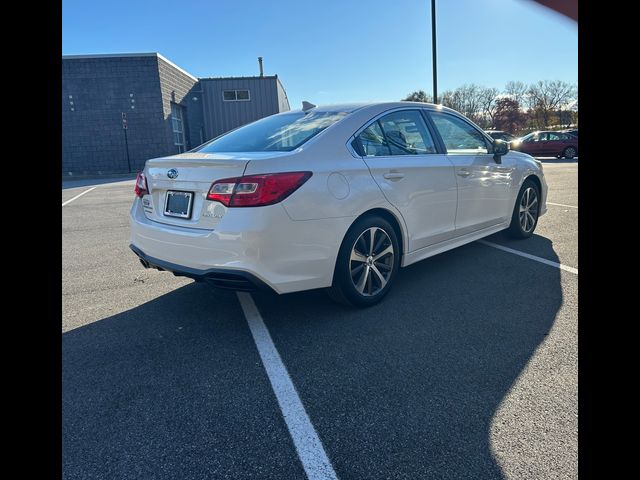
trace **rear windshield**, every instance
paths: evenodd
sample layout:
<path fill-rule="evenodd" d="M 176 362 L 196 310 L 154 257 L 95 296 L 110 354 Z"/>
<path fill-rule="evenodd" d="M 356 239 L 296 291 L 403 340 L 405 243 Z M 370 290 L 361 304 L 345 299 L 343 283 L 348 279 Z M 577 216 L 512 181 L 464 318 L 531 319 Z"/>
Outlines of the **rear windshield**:
<path fill-rule="evenodd" d="M 290 151 L 296 149 L 311 138 L 347 115 L 347 112 L 305 112 L 298 111 L 270 116 L 239 128 L 221 136 L 195 150 L 206 153 L 223 152 L 249 152 Z"/>

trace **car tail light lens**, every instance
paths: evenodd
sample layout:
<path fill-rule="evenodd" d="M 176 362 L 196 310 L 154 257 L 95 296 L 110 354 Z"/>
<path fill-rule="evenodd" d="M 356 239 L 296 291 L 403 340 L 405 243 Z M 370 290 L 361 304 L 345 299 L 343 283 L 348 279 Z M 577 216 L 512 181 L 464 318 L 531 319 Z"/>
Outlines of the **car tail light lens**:
<path fill-rule="evenodd" d="M 313 172 L 288 172 L 282 173 L 254 175 L 222 179 L 213 183 L 207 195 L 208 200 L 218 201 L 228 207 L 251 207 L 271 205 L 284 200 L 306 182 L 311 176 Z"/>
<path fill-rule="evenodd" d="M 146 178 L 143 172 L 139 172 L 136 179 L 135 189 L 134 189 L 136 196 L 141 197 L 148 193 L 149 193 L 148 190 Z"/>

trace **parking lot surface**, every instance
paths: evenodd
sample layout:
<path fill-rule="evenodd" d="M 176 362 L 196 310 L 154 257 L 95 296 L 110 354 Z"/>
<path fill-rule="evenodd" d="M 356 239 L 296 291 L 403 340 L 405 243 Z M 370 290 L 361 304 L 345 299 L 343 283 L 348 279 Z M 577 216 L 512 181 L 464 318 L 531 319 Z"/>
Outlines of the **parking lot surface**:
<path fill-rule="evenodd" d="M 361 479 L 472 478 L 577 478 L 577 384 L 578 220 L 577 161 L 548 161 L 543 165 L 549 186 L 548 213 L 541 218 L 535 236 L 525 241 L 510 240 L 501 233 L 401 269 L 395 286 L 382 303 L 364 310 L 334 305 L 322 290 L 285 295 L 258 293 L 250 294 L 311 425 L 333 470 L 325 473 L 308 468 L 281 401 L 237 294 L 144 268 L 129 249 L 128 211 L 133 200 L 133 180 L 69 184 L 62 190 L 63 252 L 62 392 L 63 396 L 63 475 L 65 479 L 108 478 L 224 478 L 289 479 L 320 478 Z M 506 246 L 531 258 L 494 247 Z"/>

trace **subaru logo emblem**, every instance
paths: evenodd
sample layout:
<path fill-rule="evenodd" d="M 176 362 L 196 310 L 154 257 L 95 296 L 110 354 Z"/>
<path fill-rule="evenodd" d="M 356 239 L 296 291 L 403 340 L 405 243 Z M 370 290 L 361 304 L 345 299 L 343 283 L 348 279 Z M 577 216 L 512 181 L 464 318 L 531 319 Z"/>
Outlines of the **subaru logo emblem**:
<path fill-rule="evenodd" d="M 177 178 L 178 176 L 178 172 L 177 170 L 172 168 L 173 169 L 168 170 L 167 174 L 168 178 L 173 179 Z"/>

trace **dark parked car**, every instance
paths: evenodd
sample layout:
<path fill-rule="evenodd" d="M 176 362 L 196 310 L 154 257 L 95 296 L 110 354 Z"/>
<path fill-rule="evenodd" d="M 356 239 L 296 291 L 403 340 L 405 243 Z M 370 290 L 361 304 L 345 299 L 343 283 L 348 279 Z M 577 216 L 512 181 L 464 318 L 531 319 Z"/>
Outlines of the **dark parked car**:
<path fill-rule="evenodd" d="M 502 140 L 506 142 L 511 142 L 511 141 L 516 139 L 517 137 L 507 132 L 499 130 L 486 130 L 485 133 L 486 133 L 492 137 L 492 138 Z"/>
<path fill-rule="evenodd" d="M 521 151 L 533 156 L 549 156 L 564 157 L 568 159 L 572 159 L 578 155 L 578 137 L 566 133 L 555 131 L 538 131 L 533 132 L 510 144 L 511 149 Z"/>

